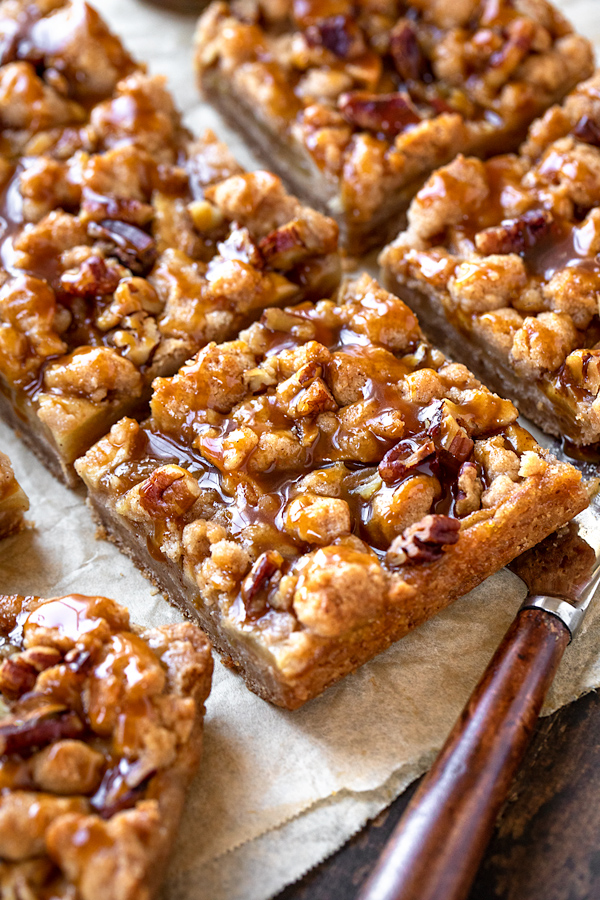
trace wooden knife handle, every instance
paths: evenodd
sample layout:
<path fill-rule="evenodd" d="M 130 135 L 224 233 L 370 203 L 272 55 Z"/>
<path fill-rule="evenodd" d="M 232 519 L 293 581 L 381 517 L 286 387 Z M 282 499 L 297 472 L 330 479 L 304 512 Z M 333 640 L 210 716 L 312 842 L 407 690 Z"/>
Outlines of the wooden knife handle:
<path fill-rule="evenodd" d="M 519 612 L 454 727 L 434 765 L 416 793 L 391 837 L 374 871 L 359 896 L 359 900 L 461 900 L 466 897 L 476 873 L 512 779 L 522 760 L 547 692 L 570 637 L 567 627 L 555 616 L 540 609 L 526 609 Z"/>

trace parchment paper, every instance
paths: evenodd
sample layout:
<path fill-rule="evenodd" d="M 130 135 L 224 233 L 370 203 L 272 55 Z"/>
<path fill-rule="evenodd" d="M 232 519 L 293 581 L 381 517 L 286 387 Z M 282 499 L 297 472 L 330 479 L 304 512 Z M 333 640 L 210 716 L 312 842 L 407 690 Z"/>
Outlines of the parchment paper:
<path fill-rule="evenodd" d="M 164 890 L 164 900 L 266 900 L 327 856 L 427 768 L 525 596 L 521 581 L 505 570 L 296 713 L 275 709 L 249 692 L 237 677 L 217 662 L 205 726 L 205 752 L 199 776 L 192 788 Z M 95 540 L 95 531 L 82 494 L 59 485 L 7 427 L 0 423 L 0 448 L 11 456 L 17 476 L 30 498 L 33 528 L 0 544 L 0 590 L 46 596 L 71 592 L 106 594 L 129 606 L 134 620 L 148 625 L 174 621 L 179 617 L 124 556 L 109 543 Z M 165 73 L 191 128 L 211 127 L 226 139 L 244 166 L 253 166 L 252 157 L 209 108 L 198 102 L 191 66 L 192 19 L 131 0 L 105 0 L 96 4 L 136 56 L 150 62 L 151 71 Z M 586 631 L 569 647 L 545 709 L 547 713 L 600 685 L 600 606 L 588 616 Z M 595 0 L 564 0 L 558 3 L 585 34 L 600 39 L 600 4 Z"/>

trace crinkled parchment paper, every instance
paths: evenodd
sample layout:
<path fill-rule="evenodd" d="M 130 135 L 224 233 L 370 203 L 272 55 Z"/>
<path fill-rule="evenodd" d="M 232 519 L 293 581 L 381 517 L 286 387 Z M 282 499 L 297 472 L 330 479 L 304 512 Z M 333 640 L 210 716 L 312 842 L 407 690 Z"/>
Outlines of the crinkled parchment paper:
<path fill-rule="evenodd" d="M 200 773 L 192 788 L 164 890 L 166 900 L 266 900 L 328 855 L 426 769 L 506 630 L 524 595 L 523 585 L 505 570 L 299 711 L 292 713 L 273 708 L 250 693 L 236 676 L 217 663 L 205 728 L 205 751 Z M 179 617 L 124 556 L 109 543 L 95 540 L 95 529 L 81 494 L 57 483 L 5 425 L 0 423 L 0 448 L 10 455 L 18 478 L 31 499 L 32 528 L 0 545 L 0 591 L 47 595 L 73 592 L 106 594 L 129 606 L 134 620 L 148 625 L 174 621 Z M 243 164 L 252 165 L 251 157 L 212 111 L 198 101 L 191 66 L 192 19 L 131 0 L 105 0 L 97 6 L 137 57 L 149 61 L 151 71 L 165 73 L 191 128 L 210 127 L 226 138 Z M 548 713 L 600 684 L 600 606 L 589 615 L 586 630 L 568 649 L 547 705 Z M 600 3 L 596 0 L 561 0 L 559 4 L 585 34 L 600 37 Z"/>

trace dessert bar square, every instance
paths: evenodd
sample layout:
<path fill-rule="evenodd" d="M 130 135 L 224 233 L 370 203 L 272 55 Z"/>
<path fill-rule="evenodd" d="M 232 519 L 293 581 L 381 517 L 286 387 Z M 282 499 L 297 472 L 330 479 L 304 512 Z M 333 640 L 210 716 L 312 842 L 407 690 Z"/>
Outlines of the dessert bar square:
<path fill-rule="evenodd" d="M 589 502 L 579 471 L 550 457 L 516 421 L 516 407 L 485 389 L 463 365 L 451 363 L 425 340 L 414 315 L 402 302 L 366 275 L 343 285 L 336 298 L 268 311 L 235 341 L 205 347 L 173 377 L 156 379 L 148 422 L 124 418 L 75 465 L 88 488 L 91 506 L 110 539 L 117 543 L 171 600 L 202 625 L 219 650 L 256 693 L 279 705 L 294 709 L 405 634 L 576 514 Z"/>
<path fill-rule="evenodd" d="M 29 500 L 16 479 L 8 456 L 0 451 L 0 539 L 20 531 L 24 526 L 23 513 L 29 509 Z"/>
<path fill-rule="evenodd" d="M 302 199 L 338 220 L 344 245 L 354 255 L 395 236 L 411 199 L 433 169 L 450 161 L 459 151 L 483 156 L 516 149 L 525 136 L 528 123 L 593 71 L 593 54 L 588 40 L 574 33 L 560 13 L 546 0 L 361 0 L 232 0 L 231 4 L 215 1 L 201 17 L 196 35 L 196 65 L 203 94 Z"/>
<path fill-rule="evenodd" d="M 534 123 L 519 155 L 498 156 L 486 162 L 461 157 L 435 173 L 410 205 L 407 228 L 380 256 L 386 284 L 401 295 L 418 314 L 428 334 L 451 355 L 468 363 L 487 384 L 510 395 L 525 415 L 548 432 L 582 446 L 600 442 L 600 260 L 600 72 Z"/>
<path fill-rule="evenodd" d="M 204 704 L 210 689 L 212 662 L 209 641 L 197 626 L 188 623 L 143 630 L 131 627 L 127 610 L 107 598 L 72 595 L 48 600 L 17 596 L 0 596 L 0 895 L 4 898 L 84 898 L 88 900 L 115 898 L 151 898 L 157 895 L 178 825 L 185 793 L 200 763 Z"/>
<path fill-rule="evenodd" d="M 278 178 L 266 172 L 245 173 L 210 132 L 196 141 L 181 127 L 180 116 L 160 76 L 151 77 L 132 60 L 92 9 L 83 3 L 53 2 L 50 6 L 5 0 L 0 6 L 0 36 L 4 32 L 0 70 L 0 411 L 55 473 L 72 483 L 76 478 L 71 464 L 124 415 L 146 414 L 152 377 L 172 373 L 207 341 L 231 338 L 268 306 L 287 304 L 333 291 L 340 280 L 336 224 L 287 195 Z"/>

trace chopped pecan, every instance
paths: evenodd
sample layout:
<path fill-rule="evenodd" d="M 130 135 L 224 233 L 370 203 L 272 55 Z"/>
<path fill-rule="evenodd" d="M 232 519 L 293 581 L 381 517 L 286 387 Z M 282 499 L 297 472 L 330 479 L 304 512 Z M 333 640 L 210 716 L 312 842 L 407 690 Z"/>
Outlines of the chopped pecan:
<path fill-rule="evenodd" d="M 407 19 L 400 19 L 390 33 L 390 52 L 396 69 L 404 81 L 420 81 L 428 68 L 427 60 L 420 47 L 414 27 Z"/>
<path fill-rule="evenodd" d="M 366 91 L 354 91 L 341 94 L 338 100 L 339 109 L 346 120 L 352 125 L 381 134 L 390 139 L 404 131 L 408 126 L 419 123 L 421 119 L 419 112 L 406 92 L 401 92 L 386 94 L 373 94 Z"/>
<path fill-rule="evenodd" d="M 443 515 L 429 514 L 418 522 L 405 529 L 402 535 L 396 538 L 390 547 L 391 557 L 395 554 L 400 560 L 402 557 L 400 551 L 406 554 L 406 560 L 414 563 L 435 561 L 441 557 L 445 546 L 457 543 L 459 537 L 460 523 L 458 519 Z"/>
<path fill-rule="evenodd" d="M 475 235 L 475 243 L 479 252 L 485 255 L 500 254 L 522 253 L 536 245 L 550 230 L 553 220 L 553 216 L 548 210 L 530 210 L 517 218 L 504 220 L 499 226 L 487 228 Z"/>
<path fill-rule="evenodd" d="M 283 562 L 283 558 L 278 551 L 271 550 L 263 553 L 256 559 L 249 573 L 243 581 L 241 589 L 241 596 L 246 610 L 247 618 L 257 618 L 265 612 L 267 607 L 266 600 L 257 603 L 258 596 L 277 573 L 280 573 Z"/>
<path fill-rule="evenodd" d="M 358 57 L 366 51 L 366 44 L 361 30 L 351 17 L 343 14 L 322 19 L 314 24 L 309 25 L 305 32 L 306 43 L 311 47 L 321 46 L 341 59 L 353 59 Z"/>
<path fill-rule="evenodd" d="M 259 249 L 267 263 L 275 268 L 282 270 L 289 269 L 312 252 L 307 249 L 302 239 L 300 224 L 296 221 L 291 221 L 266 235 L 259 243 Z"/>
<path fill-rule="evenodd" d="M 436 453 L 434 441 L 424 435 L 414 437 L 402 440 L 389 450 L 384 456 L 379 465 L 378 470 L 381 477 L 388 485 L 400 480 L 409 470 L 415 468 Z"/>
<path fill-rule="evenodd" d="M 82 263 L 77 269 L 69 270 L 62 275 L 60 282 L 62 291 L 67 294 L 81 297 L 92 298 L 114 293 L 121 277 L 120 271 L 109 266 L 104 258 L 97 256 L 91 256 Z"/>
<path fill-rule="evenodd" d="M 92 221 L 88 227 L 88 234 L 106 244 L 106 250 L 108 254 L 116 257 L 135 274 L 143 275 L 149 272 L 157 258 L 157 249 L 154 239 L 139 227 L 119 220 L 104 219 L 98 223 Z"/>
<path fill-rule="evenodd" d="M 159 518 L 168 518 L 172 516 L 181 515 L 191 507 L 199 496 L 199 490 L 197 482 L 185 469 L 175 465 L 166 465 L 155 470 L 152 474 L 140 487 L 140 505 L 153 516 Z"/>
<path fill-rule="evenodd" d="M 466 461 L 460 468 L 457 483 L 458 490 L 456 495 L 455 508 L 456 514 L 461 517 L 469 514 L 480 508 L 483 491 L 483 485 L 479 475 L 477 464 L 471 461 Z"/>
<path fill-rule="evenodd" d="M 156 772 L 145 773 L 139 783 L 134 784 L 131 775 L 133 768 L 132 764 L 126 759 L 122 758 L 117 765 L 106 771 L 100 785 L 91 800 L 91 805 L 103 819 L 109 819 L 116 813 L 133 807 L 141 796 L 148 782 Z"/>
<path fill-rule="evenodd" d="M 61 739 L 78 737 L 84 731 L 84 725 L 77 714 L 63 705 L 42 701 L 31 707 L 5 717 L 0 723 L 0 753 L 7 754 L 28 752 Z"/>
<path fill-rule="evenodd" d="M 153 209 L 151 205 L 133 198 L 111 197 L 98 194 L 88 189 L 84 189 L 81 210 L 85 219 L 98 221 L 109 220 L 116 220 L 135 225 L 145 225 L 152 219 Z"/>
<path fill-rule="evenodd" d="M 431 437 L 437 449 L 442 452 L 441 461 L 452 466 L 460 465 L 470 457 L 474 447 L 474 442 L 469 436 L 464 427 L 460 425 L 448 409 L 446 402 L 442 401 L 438 405 L 428 427 L 427 432 Z"/>
<path fill-rule="evenodd" d="M 578 139 L 593 146 L 600 147 L 600 124 L 591 117 L 584 115 L 579 120 L 572 130 L 572 134 Z"/>
<path fill-rule="evenodd" d="M 0 692 L 9 699 L 13 699 L 32 690 L 35 684 L 38 674 L 35 668 L 30 664 L 23 660 L 21 655 L 17 654 L 5 660 L 0 667 Z"/>
<path fill-rule="evenodd" d="M 60 652 L 53 647 L 37 646 L 12 656 L 5 660 L 0 667 L 0 692 L 10 699 L 15 698 L 31 690 L 34 686 L 38 673 L 57 664 L 62 658 Z"/>

